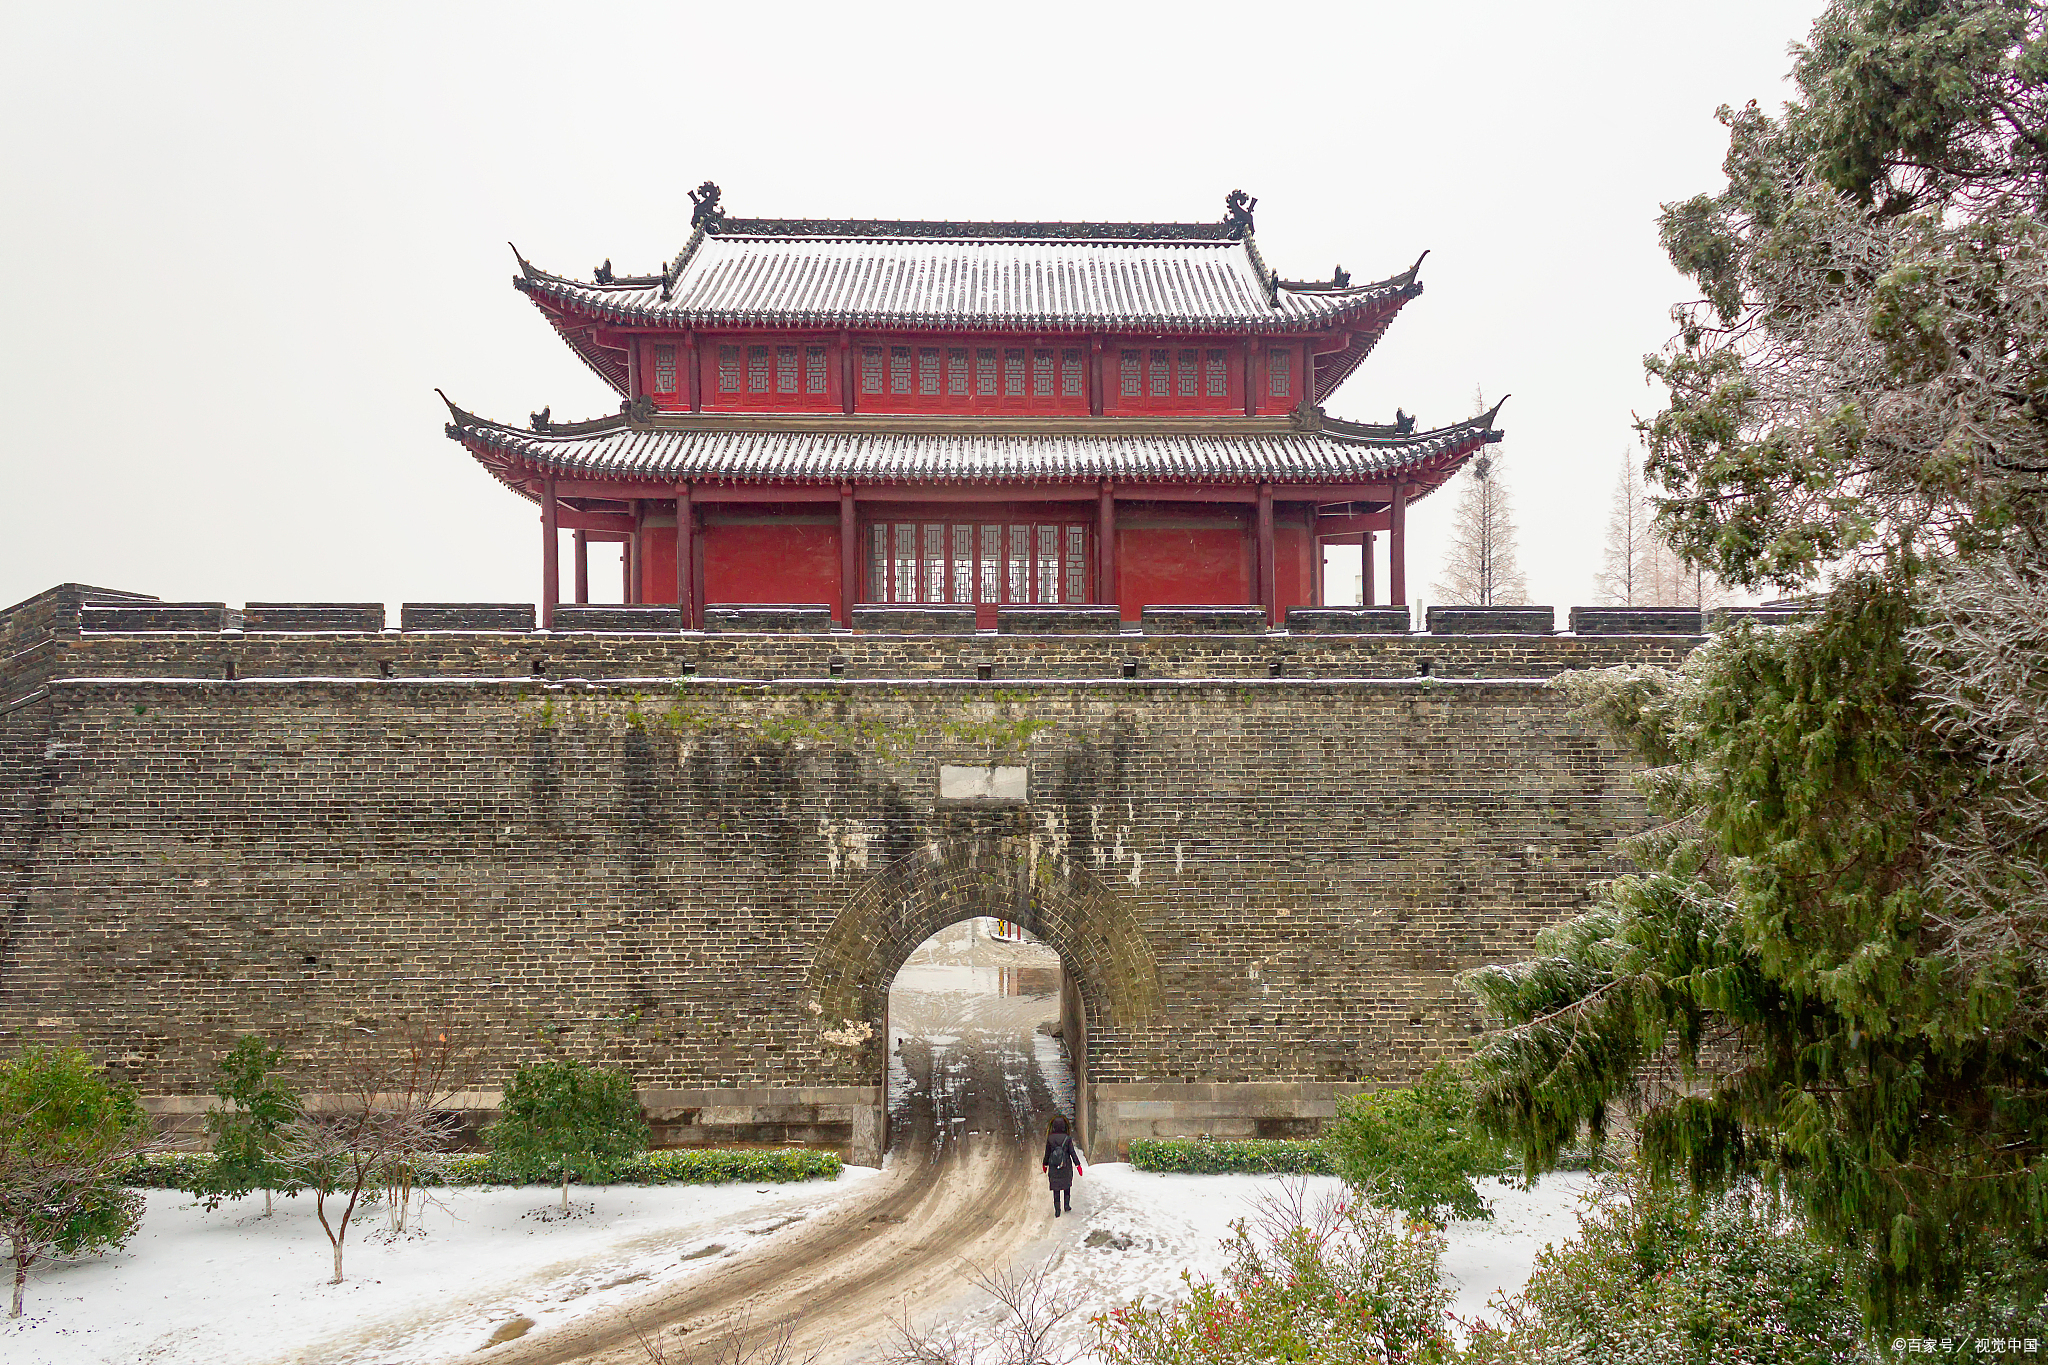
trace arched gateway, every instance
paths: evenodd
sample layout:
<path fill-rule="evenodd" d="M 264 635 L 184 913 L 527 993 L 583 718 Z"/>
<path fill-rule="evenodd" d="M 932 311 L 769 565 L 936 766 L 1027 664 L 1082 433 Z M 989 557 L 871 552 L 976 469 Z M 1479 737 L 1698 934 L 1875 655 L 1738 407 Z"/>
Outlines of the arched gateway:
<path fill-rule="evenodd" d="M 819 945 L 811 971 L 812 1003 L 821 1020 L 840 1022 L 841 1037 L 858 1050 L 858 1068 L 880 1084 L 887 1069 L 886 1015 L 890 983 L 915 948 L 932 934 L 963 919 L 984 915 L 1021 925 L 1059 953 L 1064 970 L 1062 1021 L 1065 1040 L 1076 1069 L 1078 1119 L 1088 1131 L 1088 1062 L 1091 1044 L 1099 1046 L 1118 1031 L 1154 1021 L 1162 1009 L 1158 968 L 1139 922 L 1111 888 L 1072 861 L 1051 856 L 1030 835 L 986 831 L 932 842 L 899 859 L 858 886 Z"/>

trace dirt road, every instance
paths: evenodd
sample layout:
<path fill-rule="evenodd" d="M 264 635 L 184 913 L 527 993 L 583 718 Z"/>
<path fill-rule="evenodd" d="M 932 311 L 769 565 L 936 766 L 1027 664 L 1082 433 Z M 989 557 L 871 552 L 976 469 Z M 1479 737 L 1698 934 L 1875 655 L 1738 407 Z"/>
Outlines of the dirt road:
<path fill-rule="evenodd" d="M 882 1356 L 906 1314 L 916 1322 L 965 1289 L 962 1268 L 1001 1265 L 1046 1232 L 1052 1219 L 1039 1162 L 1041 1138 L 1059 1086 L 1034 1045 L 1035 1026 L 1056 1016 L 1057 997 L 1006 997 L 898 988 L 892 999 L 892 1033 L 900 1034 L 907 1093 L 896 1101 L 889 1168 L 856 1197 L 772 1236 L 755 1251 L 692 1276 L 672 1289 L 652 1292 L 620 1313 L 571 1324 L 490 1350 L 491 1365 L 646 1365 L 730 1354 L 772 1340 L 786 1321 L 793 1326 L 792 1361 L 817 1353 L 822 1365 L 852 1365 Z"/>

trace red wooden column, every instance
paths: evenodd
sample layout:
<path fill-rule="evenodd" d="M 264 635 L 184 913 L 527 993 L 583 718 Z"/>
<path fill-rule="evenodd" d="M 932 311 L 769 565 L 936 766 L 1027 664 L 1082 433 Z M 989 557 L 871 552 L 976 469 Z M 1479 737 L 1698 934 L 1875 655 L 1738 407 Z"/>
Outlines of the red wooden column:
<path fill-rule="evenodd" d="M 1103 480 L 1099 495 L 1097 538 L 1098 555 L 1096 600 L 1102 604 L 1121 605 L 1116 578 L 1116 557 L 1117 537 L 1115 504 L 1113 486 L 1108 480 Z"/>
<path fill-rule="evenodd" d="M 1254 578 L 1259 603 L 1266 608 L 1270 624 L 1274 622 L 1277 608 L 1275 565 L 1275 542 L 1271 485 L 1261 484 L 1258 490 L 1256 525 L 1256 563 Z"/>
<path fill-rule="evenodd" d="M 843 414 L 852 415 L 856 412 L 857 392 L 853 351 L 850 332 L 841 332 L 838 341 Z"/>
<path fill-rule="evenodd" d="M 1243 382 L 1244 412 L 1246 416 L 1256 416 L 1258 411 L 1258 394 L 1257 389 L 1258 367 L 1256 357 L 1258 338 L 1254 336 L 1246 339 L 1243 352 Z"/>
<path fill-rule="evenodd" d="M 584 604 L 589 602 L 588 544 L 587 531 L 579 529 L 574 532 L 574 553 L 575 603 Z"/>
<path fill-rule="evenodd" d="M 1407 500 L 1407 487 L 1404 482 L 1394 485 L 1389 536 L 1389 583 L 1390 605 L 1406 607 L 1405 554 L 1405 524 Z"/>
<path fill-rule="evenodd" d="M 695 629 L 697 620 L 695 593 L 693 521 L 694 515 L 690 484 L 678 483 L 676 491 L 676 594 L 685 629 Z"/>
<path fill-rule="evenodd" d="M 543 535 L 543 577 L 541 607 L 541 626 L 552 630 L 559 593 L 558 509 L 555 478 L 550 473 L 542 478 L 541 516 Z"/>
<path fill-rule="evenodd" d="M 620 541 L 622 578 L 621 583 L 621 603 L 630 605 L 634 599 L 634 589 L 635 567 L 633 551 L 633 537 L 629 534 Z"/>
<path fill-rule="evenodd" d="M 702 387 L 701 360 L 695 331 L 685 332 L 684 351 L 688 377 L 687 384 L 690 412 L 702 412 Z"/>
<path fill-rule="evenodd" d="M 1317 607 L 1325 606 L 1325 578 L 1324 546 L 1317 532 L 1318 509 L 1314 503 L 1304 505 L 1305 532 L 1310 560 L 1311 592 L 1310 605 Z"/>
<path fill-rule="evenodd" d="M 1376 532 L 1366 531 L 1361 534 L 1361 605 L 1370 606 L 1374 605 L 1374 572 L 1373 555 Z"/>
<path fill-rule="evenodd" d="M 627 604 L 640 604 L 644 599 L 646 499 L 631 499 L 634 530 L 628 537 L 624 550 L 626 586 L 622 601 Z"/>
<path fill-rule="evenodd" d="M 859 550 L 857 538 L 857 518 L 852 484 L 848 482 L 841 485 L 839 496 L 840 528 L 842 623 L 850 627 L 853 623 L 852 609 L 860 601 L 859 580 Z"/>
<path fill-rule="evenodd" d="M 1088 370 L 1088 395 L 1090 416 L 1103 417 L 1105 408 L 1104 383 L 1103 337 L 1097 336 L 1090 338 L 1090 358 Z"/>

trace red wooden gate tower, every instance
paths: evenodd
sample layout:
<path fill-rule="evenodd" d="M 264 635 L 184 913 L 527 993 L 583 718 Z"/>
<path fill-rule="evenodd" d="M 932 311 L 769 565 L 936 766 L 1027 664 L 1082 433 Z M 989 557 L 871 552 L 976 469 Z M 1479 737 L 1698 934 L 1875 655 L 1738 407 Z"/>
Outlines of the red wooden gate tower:
<path fill-rule="evenodd" d="M 515 281 L 581 359 L 620 393 L 620 413 L 593 421 L 504 425 L 452 408 L 447 434 L 542 512 L 542 621 L 553 624 L 561 530 L 574 532 L 575 601 L 588 601 L 588 543 L 624 541 L 626 602 L 681 604 L 685 628 L 701 624 L 706 603 L 825 603 L 847 625 L 857 604 L 973 605 L 984 627 L 1003 605 L 1114 604 L 1131 620 L 1148 604 L 1260 604 L 1277 623 L 1290 606 L 1322 605 L 1322 544 L 1363 545 L 1367 603 L 1374 601 L 1375 539 L 1386 536 L 1386 598 L 1405 602 L 1405 511 L 1491 440 L 1496 412 L 1433 431 L 1329 419 L 1320 404 L 1360 365 L 1402 306 L 1420 292 L 1419 264 L 1378 282 L 1284 280 L 1263 261 L 1253 233 L 1253 199 L 1233 191 L 1220 223 L 996 223 L 738 218 L 727 215 L 711 183 L 696 191 L 691 238 L 659 274 L 570 280 L 521 261 Z"/>

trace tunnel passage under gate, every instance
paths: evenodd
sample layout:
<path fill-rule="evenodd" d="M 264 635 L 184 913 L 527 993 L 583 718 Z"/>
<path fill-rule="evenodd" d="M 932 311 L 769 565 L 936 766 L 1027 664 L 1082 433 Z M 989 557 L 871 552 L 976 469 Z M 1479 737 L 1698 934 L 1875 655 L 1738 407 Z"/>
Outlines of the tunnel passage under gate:
<path fill-rule="evenodd" d="M 1074 1073 L 1076 1120 L 1085 1141 L 1091 1129 L 1089 1063 L 1124 1032 L 1156 1020 L 1162 1007 L 1158 968 L 1140 925 L 1120 897 L 1087 870 L 1045 853 L 1027 835 L 1003 834 L 961 837 L 928 844 L 877 873 L 854 892 L 821 943 L 812 968 L 812 1004 L 822 1021 L 838 1025 L 839 1044 L 851 1050 L 851 1069 L 883 1095 L 888 1071 L 888 997 L 891 984 L 916 948 L 941 930 L 962 920 L 983 917 L 1015 924 L 1058 954 L 1062 965 L 1061 1028 Z"/>

